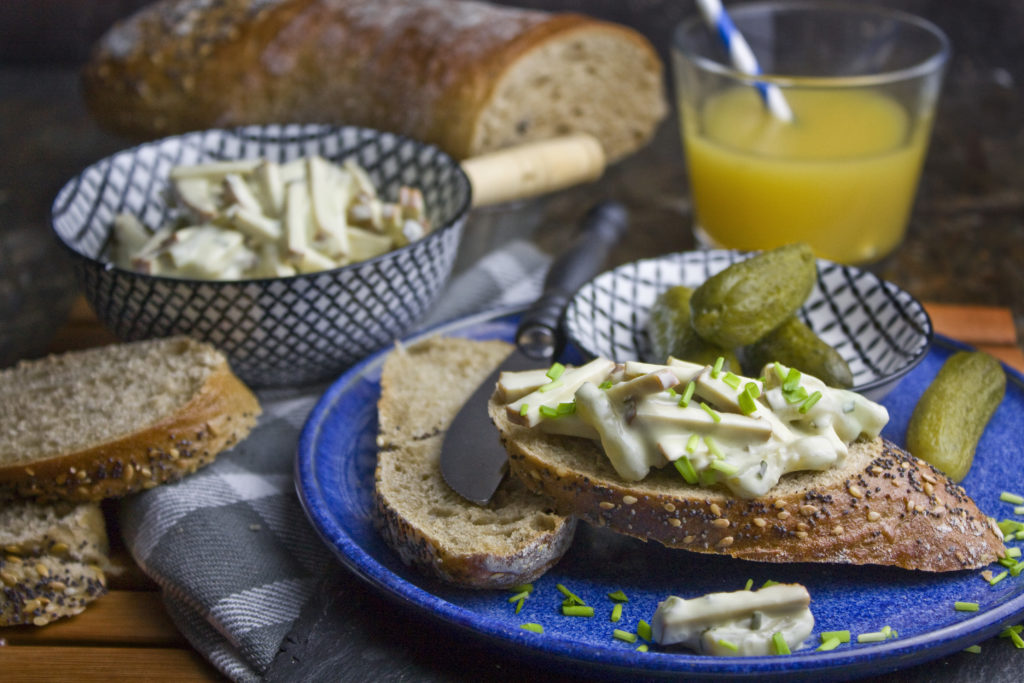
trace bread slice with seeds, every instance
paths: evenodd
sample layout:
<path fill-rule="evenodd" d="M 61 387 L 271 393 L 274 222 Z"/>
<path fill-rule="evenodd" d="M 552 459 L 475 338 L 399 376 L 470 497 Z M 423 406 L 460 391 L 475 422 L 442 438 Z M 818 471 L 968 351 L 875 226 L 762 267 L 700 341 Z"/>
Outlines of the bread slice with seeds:
<path fill-rule="evenodd" d="M 558 561 L 572 542 L 576 519 L 553 513 L 550 501 L 530 492 L 516 480 L 507 477 L 486 508 L 463 499 L 444 482 L 438 465 L 444 435 L 456 413 L 477 386 L 510 353 L 512 346 L 503 342 L 434 337 L 407 348 L 400 346 L 390 353 L 383 365 L 379 403 L 378 460 L 375 475 L 375 521 L 379 531 L 403 562 L 444 581 L 471 588 L 505 588 L 537 578 Z"/>
<path fill-rule="evenodd" d="M 627 482 L 618 476 L 598 444 L 587 439 L 552 435 L 509 422 L 505 405 L 494 395 L 488 409 L 510 456 L 510 472 L 537 493 L 547 496 L 559 511 L 631 536 L 697 552 L 716 553 L 763 562 L 810 562 L 888 565 L 935 572 L 983 567 L 1003 556 L 1005 549 L 996 522 L 982 513 L 963 489 L 931 466 L 882 438 L 854 442 L 841 467 L 821 472 L 788 473 L 765 497 L 747 500 L 732 496 L 726 489 L 689 486 L 671 466 L 654 471 L 641 482 Z"/>
<path fill-rule="evenodd" d="M 260 413 L 259 402 L 249 389 L 233 374 L 225 357 L 211 345 L 181 337 L 112 345 L 50 356 L 39 360 L 25 361 L 0 372 L 0 412 L 4 423 L 0 435 L 0 498 L 18 496 L 44 500 L 92 501 L 120 496 L 178 479 L 213 461 L 216 455 L 246 437 Z"/>
<path fill-rule="evenodd" d="M 106 592 L 105 568 L 109 565 L 107 537 L 104 518 L 97 503 L 60 503 L 49 505 L 20 500 L 0 507 L 0 597 L 0 626 L 31 625 L 42 626 L 59 618 L 72 616 L 81 612 L 94 600 Z"/>

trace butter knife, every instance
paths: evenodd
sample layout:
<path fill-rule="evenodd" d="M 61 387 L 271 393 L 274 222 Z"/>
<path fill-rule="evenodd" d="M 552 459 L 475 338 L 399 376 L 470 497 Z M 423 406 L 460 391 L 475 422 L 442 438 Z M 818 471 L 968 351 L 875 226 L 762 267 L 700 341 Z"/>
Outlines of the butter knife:
<path fill-rule="evenodd" d="M 514 350 L 478 387 L 457 414 L 444 437 L 440 458 L 441 472 L 448 485 L 466 499 L 484 506 L 488 502 L 500 484 L 507 470 L 508 457 L 487 412 L 487 404 L 501 372 L 532 369 L 551 364 L 563 349 L 565 343 L 562 319 L 565 308 L 577 289 L 597 274 L 606 261 L 608 254 L 625 233 L 628 225 L 628 213 L 621 203 L 609 201 L 597 205 L 585 215 L 579 232 L 567 248 L 551 265 L 545 279 L 542 295 L 523 313 L 517 328 Z"/>

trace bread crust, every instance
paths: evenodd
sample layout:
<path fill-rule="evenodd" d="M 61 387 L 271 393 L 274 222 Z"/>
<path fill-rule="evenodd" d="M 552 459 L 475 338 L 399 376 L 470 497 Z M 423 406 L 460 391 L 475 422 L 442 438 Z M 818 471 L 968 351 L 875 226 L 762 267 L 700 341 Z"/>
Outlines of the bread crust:
<path fill-rule="evenodd" d="M 140 139 L 204 128 L 259 123 L 333 123 L 359 125 L 398 132 L 440 146 L 458 159 L 482 153 L 499 145 L 481 135 L 480 120 L 489 108 L 502 106 L 492 98 L 504 76 L 530 51 L 556 42 L 569 43 L 588 31 L 613 37 L 642 62 L 643 76 L 658 83 L 650 92 L 637 90 L 629 78 L 601 85 L 618 94 L 613 99 L 643 98 L 641 134 L 626 142 L 606 124 L 566 121 L 564 133 L 582 131 L 602 137 L 607 158 L 615 159 L 646 143 L 667 111 L 662 90 L 662 62 L 645 37 L 629 28 L 572 13 L 553 13 L 454 0 L 376 0 L 367 3 L 350 0 L 222 0 L 205 7 L 191 0 L 161 0 L 116 25 L 101 39 L 83 70 L 83 90 L 87 104 L 99 122 L 114 131 Z M 512 131 L 504 141 L 524 142 L 538 137 Z"/>
<path fill-rule="evenodd" d="M 113 440 L 43 460 L 0 467 L 0 500 L 11 495 L 41 502 L 63 500 L 84 502 L 122 496 L 179 479 L 212 462 L 217 454 L 242 440 L 256 423 L 261 409 L 255 396 L 233 373 L 225 359 L 212 370 L 201 388 L 179 411 L 160 421 Z"/>
<path fill-rule="evenodd" d="M 550 498 L 561 512 L 575 514 L 588 523 L 671 547 L 765 562 L 809 562 L 892 565 L 908 569 L 938 572 L 980 568 L 1002 557 L 1005 549 L 995 521 L 983 514 L 962 488 L 928 464 L 882 438 L 854 443 L 841 470 L 828 473 L 805 472 L 787 475 L 775 490 L 763 498 L 748 500 L 733 497 L 723 490 L 689 486 L 668 467 L 641 482 L 628 483 L 616 476 L 597 444 L 584 439 L 553 436 L 510 423 L 503 405 L 492 396 L 490 414 L 510 455 L 510 471 L 529 488 Z"/>

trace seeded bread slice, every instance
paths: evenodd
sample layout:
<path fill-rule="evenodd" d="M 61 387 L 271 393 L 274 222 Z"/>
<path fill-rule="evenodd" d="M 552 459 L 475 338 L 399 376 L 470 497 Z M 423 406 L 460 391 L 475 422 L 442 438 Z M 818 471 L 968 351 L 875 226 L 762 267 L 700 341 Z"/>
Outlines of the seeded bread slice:
<path fill-rule="evenodd" d="M 962 488 L 933 467 L 882 438 L 854 443 L 842 467 L 823 472 L 790 473 L 765 497 L 749 500 L 735 498 L 724 489 L 689 486 L 671 466 L 655 471 L 641 482 L 627 482 L 619 478 L 598 445 L 587 439 L 555 436 L 509 422 L 505 408 L 494 396 L 488 407 L 510 457 L 510 472 L 532 490 L 548 497 L 561 513 L 575 515 L 592 524 L 671 547 L 767 562 L 811 562 L 888 565 L 935 572 L 979 568 L 997 560 L 1006 551 L 994 520 L 983 514 Z"/>
<path fill-rule="evenodd" d="M 255 396 L 231 371 L 225 357 L 212 346 L 182 337 L 104 346 L 25 362 L 0 372 L 0 411 L 5 429 L 0 430 L 0 499 L 14 495 L 42 500 L 92 501 L 123 495 L 177 479 L 211 462 L 217 454 L 246 437 L 261 411 Z"/>
<path fill-rule="evenodd" d="M 109 566 L 107 537 L 104 516 L 96 503 L 60 503 L 49 505 L 19 500 L 0 509 L 0 626 L 27 624 L 42 626 L 58 618 L 72 616 L 81 612 L 90 603 L 106 591 L 105 567 Z"/>
<path fill-rule="evenodd" d="M 471 588 L 505 588 L 537 578 L 558 561 L 572 542 L 576 519 L 551 512 L 551 502 L 530 492 L 515 479 L 507 478 L 486 508 L 464 500 L 445 483 L 438 464 L 445 431 L 464 401 L 511 350 L 512 346 L 500 341 L 475 341 L 458 338 L 432 338 L 409 348 L 398 347 L 387 357 L 382 372 L 379 411 L 378 461 L 375 476 L 375 522 L 383 537 L 405 563 L 444 581 Z"/>

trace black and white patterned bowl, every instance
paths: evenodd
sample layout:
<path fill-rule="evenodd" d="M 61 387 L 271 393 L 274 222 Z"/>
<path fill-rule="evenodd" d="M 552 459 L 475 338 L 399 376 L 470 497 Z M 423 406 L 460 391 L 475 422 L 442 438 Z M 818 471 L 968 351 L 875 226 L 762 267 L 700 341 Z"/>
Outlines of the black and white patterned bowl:
<path fill-rule="evenodd" d="M 819 259 L 816 285 L 799 312 L 801 319 L 821 338 L 836 349 L 850 366 L 854 379 L 854 390 L 874 400 L 880 400 L 913 368 L 926 356 L 933 334 L 930 318 L 921 303 L 909 293 L 865 270 Z M 626 264 L 597 277 L 578 291 L 567 308 L 565 321 L 569 339 L 586 354 L 619 360 L 665 361 L 653 358 L 646 328 L 650 310 L 658 295 L 669 287 L 677 285 L 695 287 L 730 264 L 751 257 L 753 253 L 724 250 L 702 250 L 672 254 Z"/>
<path fill-rule="evenodd" d="M 123 341 L 184 334 L 212 343 L 226 353 L 235 372 L 253 387 L 301 384 L 333 378 L 348 366 L 405 334 L 432 304 L 450 275 L 471 201 L 470 182 L 457 163 L 437 148 L 397 135 L 362 128 L 315 125 L 272 125 L 197 132 L 170 137 L 125 150 L 91 165 L 61 189 L 52 206 L 52 226 L 61 242 L 71 251 L 84 293 L 100 319 Z M 153 230 L 175 217 L 173 208 L 166 201 L 169 170 L 173 165 L 244 158 L 265 158 L 279 162 L 316 154 L 335 161 L 351 158 L 368 171 L 383 197 L 394 201 L 402 184 L 421 188 L 433 230 L 426 237 L 382 256 L 332 270 L 289 277 L 226 281 L 203 281 L 146 275 L 117 268 L 104 258 L 115 214 L 128 210 Z"/>

